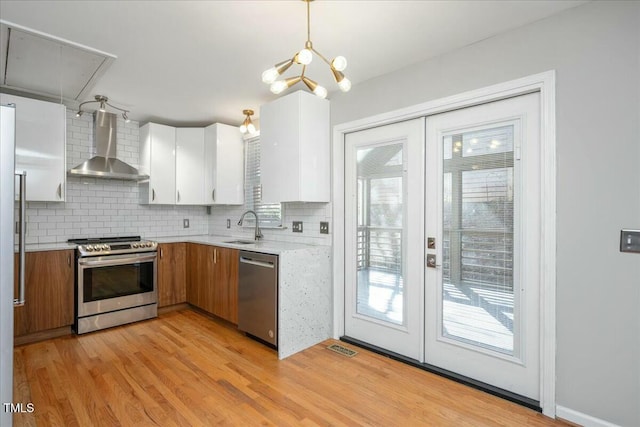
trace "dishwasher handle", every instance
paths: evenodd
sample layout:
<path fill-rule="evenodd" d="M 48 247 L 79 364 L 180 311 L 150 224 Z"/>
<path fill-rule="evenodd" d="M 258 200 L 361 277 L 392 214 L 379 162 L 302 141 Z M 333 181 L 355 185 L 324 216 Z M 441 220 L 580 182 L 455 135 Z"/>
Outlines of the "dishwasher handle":
<path fill-rule="evenodd" d="M 271 262 L 260 261 L 245 257 L 246 256 L 241 256 L 240 258 L 240 262 L 242 263 L 254 265 L 266 268 L 275 268 L 275 263 Z"/>

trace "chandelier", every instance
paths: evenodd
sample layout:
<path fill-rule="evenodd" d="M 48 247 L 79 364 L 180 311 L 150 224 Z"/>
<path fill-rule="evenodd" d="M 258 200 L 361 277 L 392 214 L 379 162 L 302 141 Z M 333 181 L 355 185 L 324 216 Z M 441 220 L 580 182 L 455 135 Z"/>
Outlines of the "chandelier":
<path fill-rule="evenodd" d="M 128 117 L 129 110 L 122 109 L 113 105 L 108 102 L 108 97 L 101 95 L 95 95 L 95 101 L 86 101 L 80 104 L 77 112 L 75 117 L 81 117 L 84 112 L 82 108 L 85 104 L 92 103 L 100 103 L 99 110 L 101 112 L 106 112 L 106 106 L 108 106 L 121 112 L 122 112 L 122 117 L 127 124 L 131 121 Z"/>
<path fill-rule="evenodd" d="M 254 113 L 254 111 L 250 109 L 246 109 L 242 111 L 245 116 L 245 119 L 243 123 L 240 127 L 240 132 L 244 134 L 248 133 L 252 134 L 256 132 L 256 130 L 255 126 L 252 122 L 251 117 Z"/>
<path fill-rule="evenodd" d="M 304 48 L 295 54 L 292 58 L 281 62 L 262 73 L 262 81 L 270 85 L 270 90 L 275 94 L 279 94 L 297 83 L 301 81 L 315 94 L 321 98 L 326 98 L 328 90 L 305 75 L 306 67 L 313 61 L 313 54 L 315 54 L 328 64 L 335 80 L 339 88 L 344 92 L 348 92 L 351 88 L 351 83 L 342 72 L 347 66 L 347 60 L 342 56 L 337 56 L 333 60 L 329 61 L 320 53 L 314 48 L 310 36 L 310 2 L 314 0 L 301 0 L 307 3 L 307 38 Z M 279 76 L 289 69 L 295 63 L 302 66 L 302 70 L 300 75 L 282 80 L 277 80 Z"/>

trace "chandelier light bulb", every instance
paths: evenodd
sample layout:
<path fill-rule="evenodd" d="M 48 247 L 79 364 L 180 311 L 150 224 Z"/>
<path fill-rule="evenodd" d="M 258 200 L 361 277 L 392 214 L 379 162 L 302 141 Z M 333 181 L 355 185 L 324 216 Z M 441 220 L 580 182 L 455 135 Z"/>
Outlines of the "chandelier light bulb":
<path fill-rule="evenodd" d="M 246 127 L 243 123 L 243 125 L 241 125 L 239 129 L 242 134 L 243 132 L 243 134 L 247 132 L 247 125 Z"/>
<path fill-rule="evenodd" d="M 270 87 L 271 92 L 275 94 L 279 94 L 283 92 L 288 86 L 286 82 L 286 81 L 279 80 L 272 83 Z"/>
<path fill-rule="evenodd" d="M 311 63 L 313 58 L 312 52 L 308 49 L 305 48 L 300 51 L 296 56 L 298 64 L 299 63 L 305 65 L 307 65 Z"/>
<path fill-rule="evenodd" d="M 331 63 L 331 67 L 338 71 L 342 71 L 346 69 L 347 67 L 347 61 L 345 57 L 343 56 L 337 56 L 337 57 L 333 59 Z"/>
<path fill-rule="evenodd" d="M 275 67 L 272 67 L 262 73 L 262 81 L 267 84 L 270 84 L 274 82 L 278 77 L 280 75 L 278 71 Z"/>
<path fill-rule="evenodd" d="M 256 131 L 256 129 L 252 122 L 246 128 L 247 132 L 251 134 L 255 133 Z"/>
<path fill-rule="evenodd" d="M 344 92 L 348 92 L 351 88 L 352 85 L 349 79 L 345 77 L 339 83 L 338 81 L 338 85 L 341 91 Z"/>
<path fill-rule="evenodd" d="M 314 94 L 323 99 L 327 97 L 327 89 L 322 86 L 318 85 L 317 85 L 315 89 L 313 90 Z"/>

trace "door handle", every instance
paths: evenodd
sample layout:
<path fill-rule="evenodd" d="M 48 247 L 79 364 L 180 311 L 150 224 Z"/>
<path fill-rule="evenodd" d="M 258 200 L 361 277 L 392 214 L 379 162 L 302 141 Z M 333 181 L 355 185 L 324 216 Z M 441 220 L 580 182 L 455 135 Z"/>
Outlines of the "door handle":
<path fill-rule="evenodd" d="M 57 188 L 57 194 L 59 199 L 62 200 L 62 183 L 60 183 Z"/>
<path fill-rule="evenodd" d="M 18 245 L 19 250 L 18 259 L 19 263 L 18 268 L 19 294 L 18 298 L 13 300 L 14 306 L 23 306 L 25 303 L 25 259 L 26 255 L 25 250 L 26 218 L 26 181 L 27 171 L 15 174 L 19 176 L 19 197 L 18 216 L 19 214 Z"/>
<path fill-rule="evenodd" d="M 155 191 L 156 190 L 152 189 L 152 199 L 150 200 L 155 201 Z"/>

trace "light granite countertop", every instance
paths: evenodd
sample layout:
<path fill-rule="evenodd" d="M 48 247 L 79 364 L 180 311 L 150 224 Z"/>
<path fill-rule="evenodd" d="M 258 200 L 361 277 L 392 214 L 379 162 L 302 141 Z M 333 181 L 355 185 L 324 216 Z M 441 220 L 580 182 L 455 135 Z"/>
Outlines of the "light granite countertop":
<path fill-rule="evenodd" d="M 264 240 L 256 241 L 250 240 L 245 237 L 222 236 L 216 235 L 197 235 L 195 236 L 186 236 L 162 237 L 153 239 L 159 243 L 169 243 L 178 242 L 197 243 L 237 249 L 278 255 L 284 252 L 302 250 L 317 247 L 313 245 L 285 242 Z M 232 242 L 237 240 L 251 242 L 253 242 L 248 244 L 236 243 Z"/>
<path fill-rule="evenodd" d="M 204 244 L 237 249 L 278 255 L 284 252 L 312 248 L 316 247 L 314 245 L 286 242 L 263 240 L 255 242 L 244 237 L 225 236 L 215 235 L 196 235 L 192 236 L 180 236 L 162 237 L 150 239 L 159 243 L 168 243 L 183 242 Z M 75 249 L 76 245 L 65 242 L 55 242 L 49 243 L 27 244 L 25 248 L 26 252 L 31 252 Z M 249 244 L 231 243 L 236 240 L 243 241 L 252 241 Z M 15 252 L 18 250 L 16 245 Z"/>

